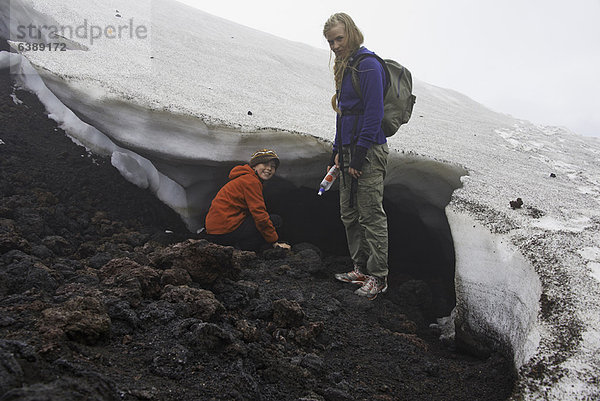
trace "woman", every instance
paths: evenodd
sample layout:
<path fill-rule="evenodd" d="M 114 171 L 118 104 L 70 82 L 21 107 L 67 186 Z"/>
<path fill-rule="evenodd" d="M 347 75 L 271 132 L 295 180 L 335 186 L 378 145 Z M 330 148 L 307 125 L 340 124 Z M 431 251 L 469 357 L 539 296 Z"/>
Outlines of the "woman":
<path fill-rule="evenodd" d="M 329 18 L 324 26 L 323 33 L 335 55 L 334 74 L 336 93 L 332 99 L 332 106 L 337 114 L 336 136 L 330 166 L 336 164 L 342 171 L 342 181 L 340 187 L 340 206 L 341 218 L 346 230 L 348 247 L 354 266 L 353 271 L 334 275 L 338 280 L 362 285 L 355 293 L 371 300 L 387 290 L 388 260 L 388 240 L 387 217 L 383 207 L 383 183 L 386 171 L 388 150 L 386 137 L 381 127 L 383 115 L 383 96 L 387 78 L 384 68 L 375 57 L 364 56 L 358 65 L 353 65 L 353 61 L 363 54 L 374 54 L 362 45 L 364 38 L 351 17 L 344 13 L 336 13 Z M 351 69 L 357 70 L 362 96 L 354 91 Z"/>
<path fill-rule="evenodd" d="M 267 213 L 263 195 L 263 183 L 273 177 L 280 163 L 278 156 L 272 149 L 262 149 L 253 154 L 248 164 L 235 166 L 229 174 L 230 181 L 222 187 L 213 200 L 205 220 L 206 238 L 211 241 L 223 245 L 231 245 L 243 250 L 259 251 L 267 246 L 278 247 L 289 249 L 289 245 L 277 242 L 279 238 L 275 227 L 281 226 L 281 217 Z"/>

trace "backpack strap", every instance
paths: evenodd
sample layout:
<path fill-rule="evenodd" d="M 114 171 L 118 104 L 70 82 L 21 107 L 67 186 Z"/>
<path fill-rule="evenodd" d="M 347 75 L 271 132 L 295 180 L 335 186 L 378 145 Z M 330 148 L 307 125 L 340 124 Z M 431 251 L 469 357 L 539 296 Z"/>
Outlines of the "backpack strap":
<path fill-rule="evenodd" d="M 371 53 L 363 53 L 352 59 L 348 67 L 350 69 L 353 88 L 361 100 L 364 107 L 364 100 L 362 94 L 358 72 L 358 68 L 361 61 L 367 57 L 373 57 L 379 61 L 385 73 L 385 83 L 383 95 L 384 100 L 391 85 L 390 73 L 384 60 L 375 54 Z M 353 109 L 349 110 L 342 110 L 342 116 L 351 115 L 355 116 L 351 143 L 351 151 L 353 154 L 356 143 L 358 140 L 357 132 L 358 116 L 364 114 L 364 109 Z"/>
<path fill-rule="evenodd" d="M 368 57 L 372 57 L 378 60 L 382 67 L 385 73 L 385 84 L 384 88 L 383 97 L 385 97 L 391 85 L 390 73 L 384 60 L 375 54 L 371 53 L 363 53 L 354 59 L 349 66 L 352 76 L 351 75 L 352 80 L 353 88 L 358 95 L 362 102 L 363 100 L 362 92 L 360 86 L 360 82 L 358 74 L 358 68 L 360 63 L 364 58 Z"/>

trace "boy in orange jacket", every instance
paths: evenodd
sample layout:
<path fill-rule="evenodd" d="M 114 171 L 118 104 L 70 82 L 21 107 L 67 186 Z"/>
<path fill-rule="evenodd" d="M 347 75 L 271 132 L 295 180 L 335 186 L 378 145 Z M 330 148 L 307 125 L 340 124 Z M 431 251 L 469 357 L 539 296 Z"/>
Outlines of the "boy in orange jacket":
<path fill-rule="evenodd" d="M 263 182 L 272 178 L 280 164 L 280 160 L 275 152 L 269 149 L 262 149 L 253 154 L 248 164 L 235 166 L 229 174 L 230 181 L 222 187 L 213 200 L 205 221 L 206 236 L 208 240 L 223 245 L 231 245 L 243 250 L 257 251 L 263 248 L 268 244 L 274 247 L 291 248 L 288 244 L 278 242 L 279 237 L 275 227 L 281 226 L 281 218 L 277 215 L 271 215 L 267 212 L 263 195 Z"/>

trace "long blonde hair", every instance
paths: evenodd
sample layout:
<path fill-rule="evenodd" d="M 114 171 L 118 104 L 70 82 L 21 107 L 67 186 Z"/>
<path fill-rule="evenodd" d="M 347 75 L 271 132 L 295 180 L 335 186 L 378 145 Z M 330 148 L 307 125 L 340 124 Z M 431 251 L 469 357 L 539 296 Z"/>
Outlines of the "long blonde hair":
<path fill-rule="evenodd" d="M 344 25 L 345 34 L 347 39 L 347 46 L 350 51 L 346 53 L 344 57 L 335 58 L 333 69 L 336 92 L 331 99 L 332 108 L 338 113 L 341 113 L 337 105 L 337 99 L 340 88 L 341 89 L 344 72 L 348 65 L 350 55 L 354 53 L 364 42 L 364 38 L 362 33 L 348 14 L 344 13 L 335 13 L 325 22 L 323 30 L 323 35 L 326 36 L 327 32 L 334 26 L 340 23 Z"/>

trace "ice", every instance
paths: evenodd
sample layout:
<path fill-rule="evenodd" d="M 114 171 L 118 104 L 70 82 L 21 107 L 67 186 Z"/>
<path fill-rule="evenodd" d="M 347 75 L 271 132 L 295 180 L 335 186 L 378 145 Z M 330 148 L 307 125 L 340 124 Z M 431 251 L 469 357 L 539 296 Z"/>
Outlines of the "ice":
<path fill-rule="evenodd" d="M 583 216 L 566 221 L 562 221 L 549 216 L 545 216 L 535 221 L 532 225 L 536 227 L 542 228 L 546 230 L 557 231 L 581 232 L 590 226 L 591 222 L 590 218 Z"/>
<path fill-rule="evenodd" d="M 15 94 L 12 94 L 10 95 L 14 103 L 18 105 L 24 103 L 19 99 L 17 98 Z"/>
<path fill-rule="evenodd" d="M 456 251 L 456 292 L 466 298 L 466 303 L 457 305 L 457 326 L 489 335 L 503 337 L 502 342 L 512 348 L 516 365 L 520 366 L 532 356 L 539 344 L 539 335 L 537 327 L 538 301 L 541 294 L 541 283 L 532 267 L 505 236 L 492 234 L 474 219 L 462 214 L 447 211 Z"/>
<path fill-rule="evenodd" d="M 600 261 L 600 248 L 596 247 L 586 247 L 577 251 L 584 258 L 590 260 L 596 260 Z"/>
<path fill-rule="evenodd" d="M 588 262 L 588 267 L 590 270 L 590 276 L 599 281 L 600 283 L 600 262 L 590 262 L 589 264 Z"/>
<path fill-rule="evenodd" d="M 114 167 L 116 167 L 127 180 L 144 189 L 149 187 L 151 181 L 155 181 L 153 187 L 157 187 L 158 177 L 154 177 L 150 178 L 147 173 L 147 169 L 148 167 L 138 161 L 137 155 L 131 153 L 129 154 L 122 152 L 114 151 L 111 157 L 111 162 Z"/>

